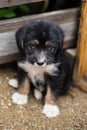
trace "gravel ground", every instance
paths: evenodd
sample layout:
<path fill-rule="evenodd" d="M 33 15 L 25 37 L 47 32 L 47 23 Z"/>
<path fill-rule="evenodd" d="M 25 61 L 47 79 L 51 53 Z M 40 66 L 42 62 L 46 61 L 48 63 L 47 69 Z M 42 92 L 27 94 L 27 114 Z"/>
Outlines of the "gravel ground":
<path fill-rule="evenodd" d="M 29 103 L 25 105 L 22 106 L 12 103 L 11 96 L 14 92 L 15 90 L 8 85 L 8 81 L 16 75 L 16 70 L 13 66 L 5 65 L 4 66 L 0 66 L 0 130 L 87 130 L 87 94 L 81 91 L 77 88 L 73 88 L 70 90 L 70 94 L 66 96 L 60 97 L 57 102 L 59 106 L 60 110 L 60 115 L 57 117 L 52 119 L 45 117 L 42 113 L 42 109 L 43 105 L 41 101 L 36 101 L 32 95 L 29 98 Z"/>

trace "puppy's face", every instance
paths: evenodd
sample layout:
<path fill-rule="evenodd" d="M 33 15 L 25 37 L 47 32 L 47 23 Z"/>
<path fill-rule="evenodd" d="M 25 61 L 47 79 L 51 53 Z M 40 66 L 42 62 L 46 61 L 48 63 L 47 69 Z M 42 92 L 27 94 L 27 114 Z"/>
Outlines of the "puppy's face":
<path fill-rule="evenodd" d="M 16 34 L 17 44 L 20 50 L 24 53 L 26 60 L 27 60 L 33 64 L 36 65 L 42 66 L 42 65 L 44 66 L 48 64 L 50 64 L 54 62 L 55 62 L 56 58 L 56 55 L 61 48 L 62 48 L 64 37 L 63 30 L 62 32 L 61 28 L 53 23 L 51 23 L 47 21 L 40 21 L 40 20 L 28 25 L 26 25 L 18 30 Z"/>

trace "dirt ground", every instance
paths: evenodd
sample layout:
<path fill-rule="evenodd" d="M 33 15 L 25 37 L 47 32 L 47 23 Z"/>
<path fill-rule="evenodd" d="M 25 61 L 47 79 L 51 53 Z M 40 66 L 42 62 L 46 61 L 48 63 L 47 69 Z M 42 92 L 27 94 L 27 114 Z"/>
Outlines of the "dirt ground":
<path fill-rule="evenodd" d="M 58 105 L 60 109 L 60 115 L 55 118 L 51 119 L 44 116 L 42 112 L 43 105 L 41 101 L 36 101 L 32 95 L 30 95 L 28 104 L 22 106 L 14 104 L 11 99 L 12 94 L 14 93 L 15 89 L 11 88 L 8 84 L 9 79 L 13 78 L 16 74 L 16 70 L 13 66 L 9 65 L 3 65 L 5 66 L 0 66 L 0 130 L 87 130 L 87 94 L 81 91 L 77 88 L 72 88 L 69 95 L 61 97 L 58 100 Z"/>

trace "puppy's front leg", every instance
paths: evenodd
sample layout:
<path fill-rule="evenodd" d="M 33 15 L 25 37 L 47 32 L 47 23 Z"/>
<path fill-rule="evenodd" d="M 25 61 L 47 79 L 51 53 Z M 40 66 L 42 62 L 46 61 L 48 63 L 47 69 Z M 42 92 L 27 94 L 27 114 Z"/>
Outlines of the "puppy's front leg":
<path fill-rule="evenodd" d="M 23 61 L 17 63 L 18 67 L 22 69 L 26 72 L 28 72 L 28 71 L 31 67 L 32 65 L 28 62 L 26 61 L 22 62 Z"/>
<path fill-rule="evenodd" d="M 59 116 L 59 109 L 55 102 L 55 99 L 52 94 L 51 91 L 50 87 L 48 85 L 47 92 L 45 99 L 45 103 L 43 108 L 43 112 L 47 117 L 52 118 L 57 116 L 58 114 Z"/>
<path fill-rule="evenodd" d="M 27 103 L 28 101 L 28 95 L 30 91 L 30 85 L 29 80 L 27 76 L 23 76 L 25 77 L 19 77 L 21 78 L 18 83 L 19 84 L 18 87 L 17 93 L 16 91 L 12 96 L 12 98 L 13 102 L 19 105 L 22 105 Z"/>

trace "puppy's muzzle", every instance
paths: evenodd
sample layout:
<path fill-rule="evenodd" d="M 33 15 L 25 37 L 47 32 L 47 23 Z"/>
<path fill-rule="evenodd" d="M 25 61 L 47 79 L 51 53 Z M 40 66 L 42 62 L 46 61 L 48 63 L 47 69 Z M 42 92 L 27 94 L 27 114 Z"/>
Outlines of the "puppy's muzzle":
<path fill-rule="evenodd" d="M 33 64 L 35 65 L 39 66 L 37 65 L 41 66 L 45 66 L 46 64 L 46 57 L 43 51 L 39 52 L 41 53 L 37 53 L 37 61 Z"/>

